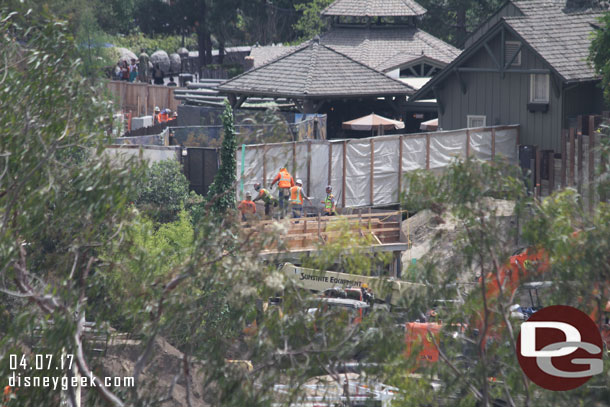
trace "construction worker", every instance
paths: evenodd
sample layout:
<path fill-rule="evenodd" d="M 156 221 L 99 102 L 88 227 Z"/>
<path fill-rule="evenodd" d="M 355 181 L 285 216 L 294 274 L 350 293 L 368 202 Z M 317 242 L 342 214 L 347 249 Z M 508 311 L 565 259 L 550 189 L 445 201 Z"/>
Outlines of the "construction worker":
<path fill-rule="evenodd" d="M 258 196 L 252 201 L 255 202 L 261 199 L 264 203 L 265 207 L 265 215 L 266 217 L 270 216 L 271 212 L 271 206 L 277 206 L 277 201 L 272 195 L 270 191 L 265 188 L 261 188 L 261 183 L 254 183 L 254 189 L 258 192 Z"/>
<path fill-rule="evenodd" d="M 326 187 L 326 191 L 327 195 L 325 200 L 320 202 L 324 204 L 324 214 L 327 216 L 332 216 L 337 215 L 336 210 L 336 202 L 333 194 L 332 193 L 332 187 L 333 186 L 329 185 Z"/>
<path fill-rule="evenodd" d="M 160 123 L 160 113 L 161 115 L 160 108 L 157 106 L 155 106 L 153 116 L 153 124 L 157 124 Z"/>
<path fill-rule="evenodd" d="M 286 202 L 289 198 L 290 188 L 295 186 L 294 179 L 290 174 L 285 167 L 281 167 L 279 172 L 271 183 L 272 188 L 276 182 L 278 183 L 279 191 L 278 197 L 281 214 L 281 218 L 285 217 L 285 212 L 287 208 Z"/>
<path fill-rule="evenodd" d="M 297 179 L 296 184 L 290 188 L 290 202 L 292 209 L 293 218 L 299 218 L 303 216 L 303 199 L 304 199 L 311 203 L 309 198 L 303 194 L 302 183 L 301 179 Z"/>
<path fill-rule="evenodd" d="M 248 191 L 244 200 L 242 200 L 238 206 L 238 210 L 240 210 L 242 217 L 242 221 L 246 221 L 252 218 L 255 213 L 256 215 L 256 204 L 252 200 L 252 194 Z"/>

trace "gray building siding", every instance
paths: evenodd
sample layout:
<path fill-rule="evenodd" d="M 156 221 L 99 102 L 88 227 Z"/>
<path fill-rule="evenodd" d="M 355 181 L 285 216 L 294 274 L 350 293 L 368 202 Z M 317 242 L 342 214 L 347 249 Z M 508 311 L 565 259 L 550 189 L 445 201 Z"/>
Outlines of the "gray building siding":
<path fill-rule="evenodd" d="M 561 120 L 562 114 L 562 93 L 557 94 L 550 82 L 548 111 L 531 113 L 527 108 L 530 96 L 530 75 L 523 73 L 506 73 L 504 79 L 499 72 L 461 72 L 460 76 L 466 87 L 466 93 L 462 92 L 460 82 L 454 73 L 443 81 L 443 87 L 437 91 L 445 111 L 439 115 L 440 126 L 446 130 L 467 127 L 467 115 L 485 115 L 487 125 L 521 124 L 520 143 L 538 145 L 542 148 L 560 151 Z M 481 49 L 465 62 L 462 67 L 494 68 L 495 64 L 485 49 Z M 547 65 L 535 54 L 524 47 L 522 52 L 520 69 L 548 69 Z M 497 61 L 501 61 L 500 56 L 500 41 L 499 36 L 489 43 Z M 512 40 L 507 35 L 506 40 Z"/>

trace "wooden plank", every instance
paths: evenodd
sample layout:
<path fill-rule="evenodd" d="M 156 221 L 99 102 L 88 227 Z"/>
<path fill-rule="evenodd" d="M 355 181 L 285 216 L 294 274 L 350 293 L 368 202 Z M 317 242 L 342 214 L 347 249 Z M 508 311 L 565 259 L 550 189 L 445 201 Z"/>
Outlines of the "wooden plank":
<path fill-rule="evenodd" d="M 398 137 L 399 149 L 398 170 L 398 184 L 397 201 L 399 202 L 401 201 L 402 183 L 402 172 L 403 150 L 403 142 L 402 137 Z"/>
<path fill-rule="evenodd" d="M 549 195 L 552 194 L 552 193 L 555 188 L 555 154 L 553 150 L 548 154 L 550 155 L 547 165 L 548 163 L 549 184 Z"/>
<path fill-rule="evenodd" d="M 372 137 L 370 140 L 370 192 L 369 196 L 370 204 L 372 207 L 374 204 L 374 140 Z"/>
<path fill-rule="evenodd" d="M 588 174 L 589 188 L 588 186 L 589 194 L 589 211 L 592 212 L 594 207 L 595 195 L 594 177 L 595 171 L 594 148 L 595 150 L 595 116 L 589 116 L 588 127 L 589 132 L 588 157 Z"/>
<path fill-rule="evenodd" d="M 342 182 L 342 207 L 345 208 L 346 185 L 346 154 L 347 142 L 345 139 L 343 142 L 343 150 L 342 155 L 343 155 Z"/>
<path fill-rule="evenodd" d="M 311 144 L 311 140 L 309 140 L 307 144 L 307 196 L 311 195 Z"/>
<path fill-rule="evenodd" d="M 470 156 L 470 129 L 466 129 L 466 158 L 467 160 Z"/>
<path fill-rule="evenodd" d="M 535 164 L 535 196 L 539 198 L 540 196 L 541 198 L 541 171 L 542 153 L 539 147 L 536 147 Z"/>
<path fill-rule="evenodd" d="M 426 169 L 430 170 L 430 134 L 426 134 Z"/>
<path fill-rule="evenodd" d="M 582 131 L 579 131 L 578 138 L 578 147 L 577 170 L 577 189 L 580 194 L 582 191 L 582 185 L 584 180 L 583 167 L 584 151 L 584 147 Z M 582 117 L 580 115 L 580 120 L 582 121 Z M 581 124 L 582 129 L 582 123 Z"/>
<path fill-rule="evenodd" d="M 267 174 L 266 161 L 267 163 L 266 156 L 266 146 L 264 145 L 262 145 L 263 165 L 263 183 L 262 181 L 263 187 L 266 187 Z"/>
<path fill-rule="evenodd" d="M 294 140 L 292 143 L 292 174 L 294 174 L 296 175 L 297 168 L 296 155 L 296 143 Z"/>
<path fill-rule="evenodd" d="M 491 159 L 493 160 L 495 157 L 496 137 L 496 130 L 497 129 L 493 128 L 491 130 Z"/>
<path fill-rule="evenodd" d="M 575 129 L 570 127 L 569 134 L 569 139 L 570 145 L 569 154 L 570 158 L 569 169 L 569 186 L 574 186 L 575 182 L 575 155 L 576 157 L 575 150 L 576 146 L 575 145 Z"/>
<path fill-rule="evenodd" d="M 562 129 L 561 134 L 561 170 L 560 174 L 561 182 L 561 187 L 564 188 L 566 187 L 567 163 L 567 129 Z"/>
<path fill-rule="evenodd" d="M 328 146 L 329 150 L 328 161 L 328 180 L 327 185 L 331 185 L 332 183 L 332 143 L 329 143 Z"/>

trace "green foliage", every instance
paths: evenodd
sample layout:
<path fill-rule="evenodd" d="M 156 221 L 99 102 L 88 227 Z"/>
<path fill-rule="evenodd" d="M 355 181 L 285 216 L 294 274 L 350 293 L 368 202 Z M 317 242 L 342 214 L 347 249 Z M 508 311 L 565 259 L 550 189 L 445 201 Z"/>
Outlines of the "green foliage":
<path fill-rule="evenodd" d="M 152 164 L 140 181 L 139 189 L 136 200 L 136 204 L 149 216 L 157 221 L 163 222 L 173 220 L 181 209 L 185 208 L 189 194 L 189 183 L 182 171 L 181 164 L 175 160 L 164 160 Z"/>
<path fill-rule="evenodd" d="M 236 204 L 235 190 L 236 186 L 236 138 L 234 124 L 233 111 L 228 101 L 225 101 L 225 110 L 222 116 L 224 131 L 221 152 L 221 162 L 220 167 L 208 192 L 207 200 L 211 205 L 210 209 L 215 215 L 226 214 L 230 210 L 234 209 Z"/>
<path fill-rule="evenodd" d="M 334 0 L 315 0 L 306 3 L 296 4 L 294 6 L 297 11 L 302 13 L 299 19 L 293 26 L 293 28 L 302 40 L 307 40 L 312 38 L 316 35 L 318 35 L 327 30 L 329 26 L 328 20 L 322 17 L 320 14 L 324 8 L 331 4 Z"/>
<path fill-rule="evenodd" d="M 602 82 L 601 84 L 606 102 L 610 104 L 610 32 L 608 28 L 610 25 L 610 12 L 606 12 L 600 19 L 599 23 L 602 28 L 593 31 L 593 37 L 589 51 L 589 58 L 598 74 L 602 77 Z"/>
<path fill-rule="evenodd" d="M 128 226 L 125 232 L 128 250 L 118 253 L 112 246 L 101 257 L 107 265 L 99 275 L 102 284 L 97 289 L 95 296 L 104 299 L 98 303 L 104 307 L 91 310 L 93 317 L 108 317 L 111 324 L 122 331 L 129 332 L 141 327 L 147 317 L 142 311 L 151 297 L 159 291 L 157 286 L 171 278 L 173 269 L 181 264 L 191 255 L 194 242 L 194 233 L 190 217 L 186 211 L 181 210 L 176 221 L 163 224 L 159 226 L 152 220 L 136 212 L 133 220 Z M 124 300 L 131 297 L 129 303 Z"/>
<path fill-rule="evenodd" d="M 134 31 L 127 35 L 116 35 L 107 37 L 107 42 L 119 47 L 126 48 L 139 55 L 141 48 L 150 55 L 157 50 L 164 50 L 169 54 L 176 52 L 182 45 L 182 39 L 180 35 L 162 34 L 150 35 L 146 35 L 139 31 Z M 185 37 L 185 48 L 192 50 L 197 49 L 197 41 L 195 36 L 191 34 Z"/>
<path fill-rule="evenodd" d="M 421 0 L 417 2 L 428 10 L 420 25 L 421 28 L 443 40 L 448 42 L 458 47 L 462 46 L 469 33 L 473 32 L 482 23 L 498 9 L 505 2 L 502 0 L 484 0 L 480 1 L 472 0 Z"/>

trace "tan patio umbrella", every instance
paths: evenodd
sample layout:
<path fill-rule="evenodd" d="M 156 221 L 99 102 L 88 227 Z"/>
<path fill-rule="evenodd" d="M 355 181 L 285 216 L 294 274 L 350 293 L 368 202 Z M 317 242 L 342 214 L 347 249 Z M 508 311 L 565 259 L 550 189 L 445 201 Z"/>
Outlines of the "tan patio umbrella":
<path fill-rule="evenodd" d="M 420 123 L 420 130 L 425 131 L 436 131 L 438 128 L 438 118 L 436 118 Z"/>
<path fill-rule="evenodd" d="M 397 129 L 403 129 L 405 126 L 402 121 L 394 120 L 377 115 L 377 114 L 372 113 L 369 115 L 348 121 L 342 123 L 342 128 L 351 130 L 362 131 L 375 131 L 376 129 L 378 135 L 384 134 L 384 130 Z"/>

